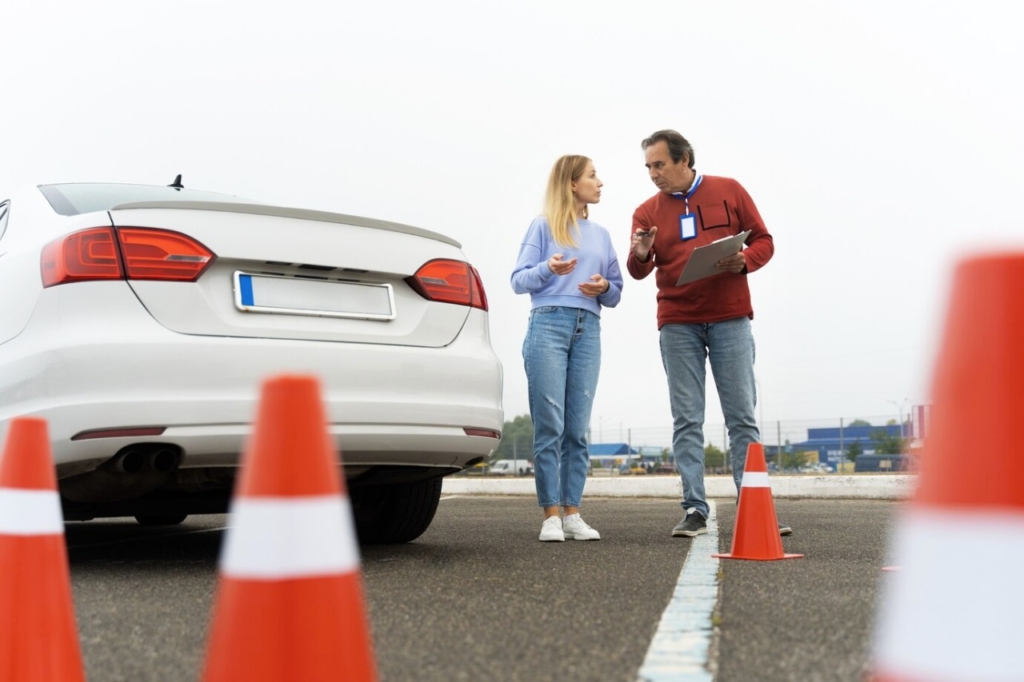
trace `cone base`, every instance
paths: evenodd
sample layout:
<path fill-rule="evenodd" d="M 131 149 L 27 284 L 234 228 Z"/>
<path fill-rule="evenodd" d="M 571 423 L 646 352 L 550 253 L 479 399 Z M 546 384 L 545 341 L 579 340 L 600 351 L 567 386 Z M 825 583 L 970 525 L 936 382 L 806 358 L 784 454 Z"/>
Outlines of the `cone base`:
<path fill-rule="evenodd" d="M 711 556 L 715 558 L 757 561 L 770 561 L 786 559 L 804 558 L 805 554 L 783 554 L 782 556 L 770 557 L 759 557 L 737 556 L 730 554 L 712 554 Z"/>
<path fill-rule="evenodd" d="M 376 671 L 360 576 L 356 573 L 269 581 L 220 577 L 202 682 L 277 682 L 281 680 L 300 680 L 304 682 L 376 680 Z"/>

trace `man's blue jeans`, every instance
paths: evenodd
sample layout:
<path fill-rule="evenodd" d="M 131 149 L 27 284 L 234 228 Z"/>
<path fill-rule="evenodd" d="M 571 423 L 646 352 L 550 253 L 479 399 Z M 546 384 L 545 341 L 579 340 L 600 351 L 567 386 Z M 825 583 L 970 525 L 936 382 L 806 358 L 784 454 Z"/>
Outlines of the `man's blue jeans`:
<path fill-rule="evenodd" d="M 714 323 L 698 324 L 666 324 L 660 330 L 661 353 L 668 383 L 673 423 L 673 453 L 682 481 L 684 510 L 694 508 L 706 518 L 709 512 L 705 496 L 704 473 L 704 436 L 706 363 L 709 358 L 728 432 L 730 456 L 734 481 L 738 490 L 741 482 L 748 444 L 759 441 L 760 436 L 755 417 L 756 389 L 754 370 L 755 349 L 749 318 L 743 317 Z"/>
<path fill-rule="evenodd" d="M 531 311 L 523 352 L 529 392 L 529 403 L 534 431 L 534 461 L 535 481 L 539 505 L 543 507 L 562 506 L 579 507 L 589 465 L 587 434 L 600 366 L 600 317 L 591 312 L 575 308 L 550 306 L 537 308 Z"/>

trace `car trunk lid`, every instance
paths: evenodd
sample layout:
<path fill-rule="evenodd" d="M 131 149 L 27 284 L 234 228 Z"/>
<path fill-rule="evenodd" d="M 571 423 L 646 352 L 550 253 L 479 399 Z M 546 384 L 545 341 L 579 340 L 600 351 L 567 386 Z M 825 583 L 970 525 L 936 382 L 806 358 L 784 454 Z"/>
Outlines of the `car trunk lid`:
<path fill-rule="evenodd" d="M 128 282 L 144 306 L 160 324 L 178 333 L 219 336 L 292 339 L 437 347 L 447 345 L 457 336 L 470 310 L 467 306 L 426 300 L 408 282 L 425 263 L 439 258 L 465 262 L 459 243 L 442 235 L 412 226 L 327 212 L 252 204 L 201 202 L 140 202 L 115 206 L 109 213 L 115 228 L 147 228 L 175 231 L 199 242 L 215 254 L 215 260 L 194 283 L 132 279 Z"/>

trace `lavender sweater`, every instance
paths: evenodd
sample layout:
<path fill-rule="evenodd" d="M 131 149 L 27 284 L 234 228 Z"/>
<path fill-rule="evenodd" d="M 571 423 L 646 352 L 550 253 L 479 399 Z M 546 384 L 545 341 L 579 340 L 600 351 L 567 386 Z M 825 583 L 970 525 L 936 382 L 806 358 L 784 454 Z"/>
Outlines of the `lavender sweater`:
<path fill-rule="evenodd" d="M 601 306 L 614 307 L 620 302 L 623 279 L 609 233 L 604 227 L 587 219 L 580 220 L 576 247 L 561 246 L 554 241 L 546 217 L 540 216 L 532 222 L 521 245 L 517 262 L 511 277 L 512 288 L 518 294 L 530 293 L 532 308 L 555 306 L 581 308 L 600 315 Z M 595 298 L 585 296 L 578 288 L 579 283 L 588 282 L 593 274 L 601 274 L 611 284 L 607 292 Z M 555 275 L 547 265 L 547 260 L 556 253 L 562 253 L 566 261 L 576 256 L 577 264 L 573 271 L 565 276 Z"/>

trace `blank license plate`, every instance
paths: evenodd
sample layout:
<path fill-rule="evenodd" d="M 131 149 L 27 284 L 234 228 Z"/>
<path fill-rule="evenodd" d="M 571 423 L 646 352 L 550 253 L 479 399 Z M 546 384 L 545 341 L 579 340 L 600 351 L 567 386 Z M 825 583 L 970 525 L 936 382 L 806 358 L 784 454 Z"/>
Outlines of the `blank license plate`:
<path fill-rule="evenodd" d="M 367 284 L 310 280 L 234 272 L 235 304 L 238 309 L 247 312 L 254 312 L 378 320 L 390 320 L 395 318 L 393 290 L 390 284 Z"/>

